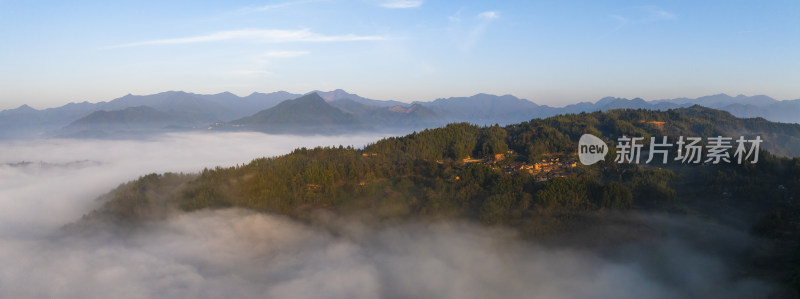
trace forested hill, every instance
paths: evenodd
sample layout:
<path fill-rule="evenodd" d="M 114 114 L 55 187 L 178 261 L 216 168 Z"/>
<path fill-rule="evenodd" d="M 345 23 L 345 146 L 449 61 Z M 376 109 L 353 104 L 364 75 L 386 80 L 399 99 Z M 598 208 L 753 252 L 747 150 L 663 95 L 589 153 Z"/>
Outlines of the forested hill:
<path fill-rule="evenodd" d="M 464 124 L 420 132 L 403 137 L 390 138 L 369 146 L 364 150 L 389 155 L 408 155 L 424 159 L 463 158 L 469 155 L 478 156 L 503 153 L 506 147 L 532 161 L 539 156 L 562 155 L 575 158 L 578 140 L 582 134 L 592 134 L 612 143 L 622 136 L 644 137 L 647 142 L 651 136 L 655 137 L 668 136 L 672 140 L 679 136 L 692 137 L 702 137 L 725 136 L 730 137 L 749 136 L 760 136 L 764 141 L 762 146 L 772 154 L 789 157 L 800 157 L 800 125 L 770 122 L 761 118 L 743 119 L 737 118 L 726 112 L 697 106 L 666 111 L 640 110 L 614 110 L 602 112 L 560 115 L 544 119 L 534 119 L 528 122 L 500 127 L 491 127 L 481 128 Z M 491 150 L 494 145 L 497 149 Z"/>
<path fill-rule="evenodd" d="M 780 158 L 763 149 L 783 155 L 797 156 L 800 125 L 777 124 L 760 119 L 738 119 L 725 112 L 698 107 L 666 111 L 624 110 L 556 116 L 502 127 L 498 126 L 481 127 L 463 123 L 382 140 L 360 149 L 350 147 L 298 149 L 284 156 L 255 159 L 248 164 L 225 168 L 207 169 L 198 174 L 152 174 L 122 185 L 101 198 L 106 202 L 101 208 L 87 215 L 86 219 L 109 219 L 118 223 L 136 223 L 144 219 L 159 218 L 174 210 L 190 211 L 207 208 L 240 207 L 305 219 L 313 210 L 324 209 L 344 214 L 366 212 L 376 219 L 400 219 L 412 217 L 465 218 L 492 225 L 500 224 L 518 229 L 525 236 L 537 237 L 586 228 L 591 223 L 589 215 L 617 210 L 636 210 L 698 215 L 773 238 L 785 248 L 798 249 L 775 258 L 785 262 L 777 272 L 800 270 L 799 241 L 800 158 Z M 731 137 L 759 135 L 764 141 L 757 163 L 690 164 L 673 161 L 667 164 L 615 163 L 613 152 L 603 161 L 588 167 L 575 162 L 578 138 L 587 133 L 600 137 L 613 149 L 618 136 L 667 136 L 674 142 L 677 136 L 696 137 L 726 136 Z"/>
<path fill-rule="evenodd" d="M 623 110 L 555 116 L 503 127 L 497 126 L 481 127 L 463 123 L 382 140 L 361 149 L 346 147 L 332 148 L 298 149 L 284 156 L 255 159 L 248 164 L 225 168 L 207 169 L 198 175 L 149 175 L 122 185 L 107 195 L 108 203 L 98 211 L 124 219 L 133 219 L 148 215 L 154 202 L 186 210 L 234 206 L 298 216 L 311 209 L 321 208 L 350 210 L 354 207 L 375 209 L 388 216 L 419 214 L 462 216 L 490 223 L 517 223 L 532 219 L 534 214 L 577 212 L 613 208 L 697 209 L 691 202 L 702 199 L 703 207 L 708 207 L 707 198 L 720 198 L 736 204 L 760 201 L 759 206 L 765 209 L 800 193 L 797 178 L 800 173 L 800 159 L 778 158 L 763 149 L 783 155 L 797 156 L 800 125 L 778 124 L 759 119 L 737 119 L 728 113 L 696 106 L 662 112 L 643 110 Z M 667 136 L 674 141 L 679 136 L 760 136 L 764 140 L 758 163 L 689 164 L 672 161 L 668 165 L 620 163 L 613 162 L 615 141 L 623 135 L 645 137 L 645 149 L 651 136 Z M 612 151 L 605 161 L 588 167 L 576 162 L 577 139 L 587 133 L 602 137 Z"/>

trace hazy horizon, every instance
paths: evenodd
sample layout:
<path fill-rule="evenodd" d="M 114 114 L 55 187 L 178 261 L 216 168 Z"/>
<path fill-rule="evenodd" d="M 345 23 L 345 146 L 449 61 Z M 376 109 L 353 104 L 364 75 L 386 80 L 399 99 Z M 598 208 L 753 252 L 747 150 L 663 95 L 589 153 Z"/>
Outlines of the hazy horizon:
<path fill-rule="evenodd" d="M 800 39 L 800 2 L 732 3 L 727 1 L 644 4 L 635 1 L 593 2 L 438 2 L 415 0 L 316 1 L 288 0 L 263 2 L 229 1 L 218 3 L 165 3 L 158 1 L 142 1 L 134 3 L 0 2 L 0 38 L 5 46 L 0 49 L 0 110 L 27 104 L 34 107 L 53 107 L 70 102 L 105 101 L 127 94 L 151 94 L 174 89 L 209 95 L 225 91 L 240 95 L 258 91 L 284 90 L 295 92 L 341 88 L 368 98 L 409 102 L 480 93 L 509 94 L 545 105 L 558 106 L 606 97 L 658 99 L 712 95 L 764 94 L 779 99 L 800 99 Z"/>
<path fill-rule="evenodd" d="M 431 102 L 438 99 L 456 97 L 468 97 L 480 94 L 487 94 L 499 96 L 509 95 L 514 96 L 520 99 L 531 101 L 539 105 L 545 105 L 556 108 L 562 108 L 574 104 L 585 102 L 589 102 L 594 103 L 601 99 L 608 97 L 631 99 L 640 98 L 648 102 L 653 101 L 668 100 L 682 98 L 686 98 L 691 99 L 722 94 L 733 97 L 742 96 L 750 97 L 755 96 L 767 96 L 779 101 L 783 101 L 800 100 L 800 97 L 783 99 L 773 97 L 768 94 L 732 94 L 721 92 L 693 97 L 682 96 L 671 98 L 655 98 L 633 97 L 622 97 L 610 95 L 602 96 L 590 99 L 577 100 L 573 102 L 561 103 L 553 105 L 543 103 L 530 99 L 507 93 L 494 94 L 483 92 L 467 95 L 452 95 L 443 97 L 428 99 L 414 100 L 420 102 Z M 199 93 L 186 90 L 166 90 L 149 94 L 138 94 L 128 93 L 111 98 L 96 101 L 82 100 L 69 101 L 51 106 L 36 106 L 29 103 L 25 103 L 11 107 L 5 107 L 0 102 L 0 111 L 14 109 L 24 106 L 28 106 L 38 110 L 61 107 L 68 104 L 86 102 L 94 104 L 104 102 L 109 102 L 123 97 L 128 95 L 139 96 L 147 96 L 167 92 L 183 92 L 191 94 L 206 95 L 212 95 L 226 93 L 230 93 L 243 98 L 255 93 L 269 94 L 275 92 L 285 92 L 302 95 L 315 91 L 326 92 L 337 90 L 338 89 L 324 90 L 319 90 L 315 89 L 310 91 L 296 92 L 284 90 L 262 91 L 255 91 L 248 93 L 239 94 L 228 91 L 224 91 L 212 93 Z M 410 104 L 415 101 L 404 101 L 393 99 L 372 98 L 362 95 L 356 91 L 344 90 L 346 92 L 370 99 L 384 101 L 396 101 Z"/>

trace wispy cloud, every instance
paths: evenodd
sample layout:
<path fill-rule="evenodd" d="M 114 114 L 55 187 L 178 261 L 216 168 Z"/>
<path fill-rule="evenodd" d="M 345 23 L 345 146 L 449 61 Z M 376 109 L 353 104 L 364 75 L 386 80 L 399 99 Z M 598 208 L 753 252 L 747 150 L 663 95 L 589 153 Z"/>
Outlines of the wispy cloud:
<path fill-rule="evenodd" d="M 158 45 L 183 44 L 217 42 L 226 41 L 243 41 L 267 43 L 313 42 L 336 42 L 359 41 L 370 41 L 385 40 L 386 38 L 382 36 L 375 36 L 350 34 L 342 35 L 326 35 L 315 33 L 308 29 L 296 30 L 260 29 L 246 29 L 238 30 L 222 31 L 204 35 L 188 37 L 161 39 L 129 43 L 113 46 L 110 48 L 137 47 L 135 46 Z"/>
<path fill-rule="evenodd" d="M 387 1 L 381 4 L 382 7 L 389 8 L 415 8 L 421 6 L 423 3 L 423 1 L 415 0 L 394 0 L 390 1 Z"/>
<path fill-rule="evenodd" d="M 609 17 L 615 20 L 618 24 L 619 25 L 625 25 L 631 21 L 628 18 L 618 15 L 611 14 L 613 15 L 609 15 Z"/>
<path fill-rule="evenodd" d="M 658 7 L 650 7 L 646 8 L 649 12 L 649 14 L 648 19 L 653 21 L 658 20 L 670 20 L 675 18 L 675 15 L 672 13 L 662 9 Z"/>
<path fill-rule="evenodd" d="M 499 17 L 498 13 L 494 11 L 487 11 L 479 14 L 478 15 L 479 18 L 486 20 L 491 20 L 495 19 Z"/>
<path fill-rule="evenodd" d="M 270 11 L 281 10 L 281 12 L 285 12 L 285 9 L 290 7 L 313 3 L 326 2 L 331 0 L 295 0 L 291 1 L 272 3 L 264 5 L 251 5 L 239 8 L 229 12 L 223 14 L 223 17 L 236 17 L 248 14 L 266 12 Z"/>
<path fill-rule="evenodd" d="M 463 8 L 461 8 L 452 15 L 447 17 L 448 19 L 451 23 L 457 23 L 461 21 L 461 14 L 463 10 Z"/>
<path fill-rule="evenodd" d="M 617 25 L 607 33 L 600 36 L 603 37 L 618 31 L 628 26 L 634 26 L 640 24 L 652 23 L 671 20 L 676 18 L 676 15 L 657 6 L 639 6 L 641 7 L 629 8 L 619 14 L 612 14 L 608 16 L 615 21 Z"/>
<path fill-rule="evenodd" d="M 237 70 L 227 73 L 233 76 L 243 77 L 264 76 L 275 76 L 275 73 L 268 71 L 264 70 L 250 69 L 244 69 L 240 70 Z"/>
<path fill-rule="evenodd" d="M 466 37 L 461 47 L 461 51 L 469 51 L 485 34 L 487 28 L 489 24 L 500 17 L 499 13 L 495 11 L 486 11 L 478 14 L 477 17 L 480 21 L 477 25 L 475 25 Z"/>
<path fill-rule="evenodd" d="M 244 8 L 244 10 L 249 11 L 265 11 L 294 6 L 296 5 L 323 1 L 321 0 L 295 0 L 297 1 L 292 1 L 277 3 L 269 4 L 261 6 Z"/>
<path fill-rule="evenodd" d="M 622 14 L 613 14 L 609 16 L 623 26 L 628 24 L 653 22 L 671 20 L 676 18 L 675 14 L 656 6 L 642 6 Z"/>
<path fill-rule="evenodd" d="M 267 57 L 278 58 L 288 58 L 301 56 L 306 55 L 310 53 L 309 51 L 271 51 L 266 53 L 263 55 Z"/>

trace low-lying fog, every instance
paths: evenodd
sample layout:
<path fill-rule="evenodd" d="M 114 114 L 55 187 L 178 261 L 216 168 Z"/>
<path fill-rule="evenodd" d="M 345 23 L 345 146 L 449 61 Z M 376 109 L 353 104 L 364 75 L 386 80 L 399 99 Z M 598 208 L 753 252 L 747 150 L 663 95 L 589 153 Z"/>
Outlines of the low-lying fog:
<path fill-rule="evenodd" d="M 658 239 L 620 247 L 615 253 L 599 253 L 572 247 L 551 247 L 518 240 L 511 231 L 463 222 L 420 222 L 391 225 L 368 225 L 360 221 L 323 214 L 315 224 L 304 224 L 283 217 L 235 209 L 196 212 L 178 215 L 124 237 L 101 231 L 90 234 L 66 234 L 58 228 L 77 219 L 97 205 L 97 196 L 141 175 L 154 172 L 195 172 L 207 167 L 236 165 L 258 157 L 285 154 L 297 147 L 342 144 L 360 147 L 382 136 L 316 137 L 273 136 L 256 133 L 228 133 L 224 134 L 172 134 L 145 141 L 52 140 L 0 142 L 0 298 L 446 298 L 750 298 L 764 296 L 772 287 L 767 283 L 737 276 L 737 269 L 728 263 L 726 253 L 747 247 L 750 241 L 745 234 L 696 220 L 652 215 L 646 217 L 650 223 L 665 228 Z M 705 231 L 702 239 L 688 232 L 696 230 Z"/>

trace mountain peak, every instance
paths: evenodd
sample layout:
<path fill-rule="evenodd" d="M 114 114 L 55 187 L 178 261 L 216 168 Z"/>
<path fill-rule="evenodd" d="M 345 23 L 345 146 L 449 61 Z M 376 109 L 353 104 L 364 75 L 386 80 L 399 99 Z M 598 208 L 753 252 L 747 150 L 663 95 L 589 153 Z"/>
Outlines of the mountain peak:
<path fill-rule="evenodd" d="M 386 101 L 376 100 L 365 98 L 358 95 L 349 93 L 342 89 L 335 89 L 337 90 L 329 91 L 325 92 L 317 90 L 307 93 L 308 94 L 312 93 L 316 93 L 327 102 L 331 102 L 343 99 L 349 99 L 359 103 L 374 106 L 385 107 L 389 107 L 399 105 L 407 105 L 407 103 L 400 102 L 391 100 Z"/>
<path fill-rule="evenodd" d="M 358 97 L 357 95 L 353 94 L 351 94 L 342 89 L 334 89 L 336 90 L 326 92 L 315 90 L 309 93 L 315 93 L 317 94 L 326 101 L 333 101 L 338 100 L 344 98 Z"/>
<path fill-rule="evenodd" d="M 594 103 L 597 105 L 603 106 L 604 105 L 621 100 L 627 100 L 627 99 L 609 96 L 602 98 L 596 102 Z"/>
<path fill-rule="evenodd" d="M 15 109 L 13 109 L 21 112 L 24 111 L 35 111 L 37 110 L 33 108 L 26 104 L 24 104 Z"/>
<path fill-rule="evenodd" d="M 328 104 L 319 94 L 313 92 L 302 96 L 296 99 L 284 101 L 274 107 L 260 111 L 254 115 L 236 120 L 230 123 L 251 126 L 256 129 L 272 132 L 291 132 L 296 131 L 320 133 L 339 130 L 346 128 L 358 128 L 362 125 L 354 117 L 354 116 Z"/>
<path fill-rule="evenodd" d="M 31 107 L 26 104 L 24 104 L 14 109 L 9 109 L 0 111 L 0 113 L 5 114 L 25 114 L 40 111 Z"/>
<path fill-rule="evenodd" d="M 308 103 L 319 104 L 321 103 L 327 105 L 325 99 L 316 92 L 313 92 L 293 100 L 288 100 L 297 103 Z"/>

